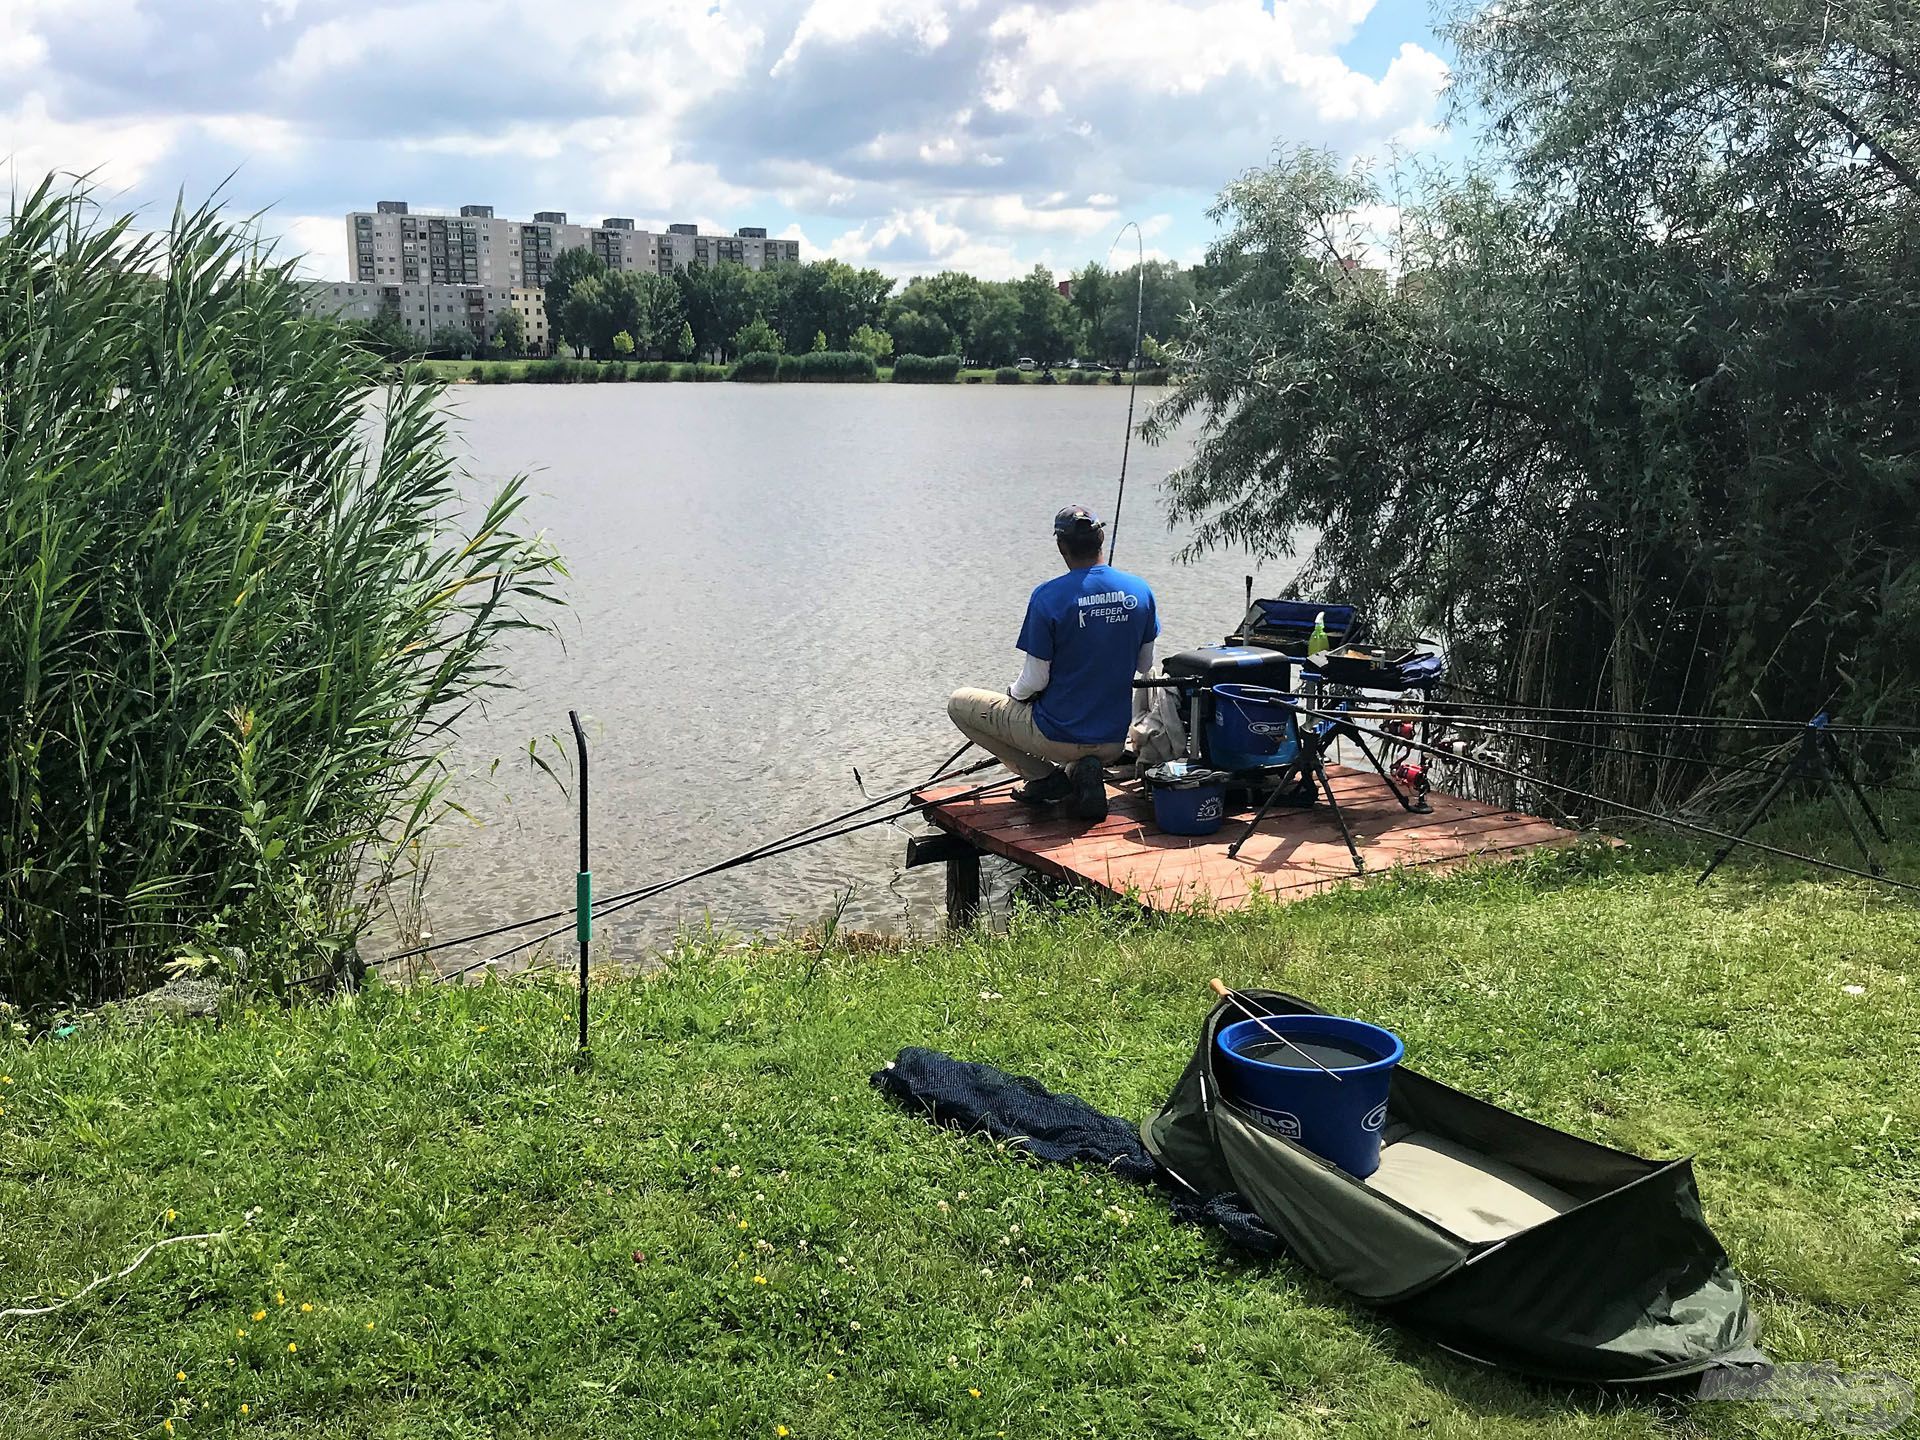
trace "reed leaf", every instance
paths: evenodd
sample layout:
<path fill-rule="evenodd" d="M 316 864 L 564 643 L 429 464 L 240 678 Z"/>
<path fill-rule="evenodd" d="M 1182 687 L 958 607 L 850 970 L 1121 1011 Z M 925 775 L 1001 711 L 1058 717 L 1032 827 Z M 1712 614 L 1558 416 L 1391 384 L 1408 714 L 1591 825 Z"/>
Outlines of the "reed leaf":
<path fill-rule="evenodd" d="M 147 233 L 99 208 L 87 186 L 49 180 L 14 196 L 0 235 L 0 999 L 33 1008 L 103 1000 L 147 984 L 177 959 L 276 990 L 303 976 L 338 977 L 354 968 L 354 945 L 400 863 L 448 806 L 445 752 L 459 717 L 505 678 L 496 647 L 508 631 L 545 625 L 562 567 L 543 539 L 524 533 L 520 482 L 476 502 L 451 463 L 435 384 L 391 369 L 336 327 L 301 316 L 291 269 L 214 204 L 176 208 L 166 228 Z"/>

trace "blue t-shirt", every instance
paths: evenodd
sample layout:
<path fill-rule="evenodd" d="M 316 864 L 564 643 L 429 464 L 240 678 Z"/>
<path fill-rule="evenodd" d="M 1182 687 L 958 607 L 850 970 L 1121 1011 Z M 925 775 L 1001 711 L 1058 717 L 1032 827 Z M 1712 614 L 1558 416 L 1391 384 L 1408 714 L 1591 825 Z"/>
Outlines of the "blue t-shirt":
<path fill-rule="evenodd" d="M 1018 642 L 1019 650 L 1051 664 L 1048 687 L 1034 700 L 1034 720 L 1044 736 L 1064 743 L 1101 745 L 1124 742 L 1132 716 L 1132 678 L 1139 649 L 1159 633 L 1154 597 L 1144 580 L 1104 565 L 1069 571 L 1037 587 L 1032 593 Z"/>

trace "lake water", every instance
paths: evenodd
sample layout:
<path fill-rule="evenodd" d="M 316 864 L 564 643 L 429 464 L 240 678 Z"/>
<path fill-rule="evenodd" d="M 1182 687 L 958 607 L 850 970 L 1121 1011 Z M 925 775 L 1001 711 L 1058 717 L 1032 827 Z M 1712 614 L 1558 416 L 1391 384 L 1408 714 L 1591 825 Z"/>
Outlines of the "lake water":
<path fill-rule="evenodd" d="M 943 711 L 948 692 L 965 683 L 1004 687 L 1018 670 L 1014 644 L 1028 590 L 1061 569 L 1049 532 L 1055 509 L 1079 501 L 1111 521 L 1128 395 L 1120 387 L 631 385 L 457 387 L 448 394 L 455 441 L 480 490 L 529 472 L 528 524 L 547 530 L 572 572 L 558 635 L 519 642 L 509 666 L 517 686 L 464 728 L 458 796 L 475 820 L 443 827 L 426 894 L 426 926 L 442 938 L 571 904 L 576 851 L 573 802 L 525 758 L 531 740 L 570 766 L 567 709 L 579 709 L 591 742 L 592 861 L 601 895 L 680 873 L 860 803 L 855 767 L 874 795 L 920 780 L 959 743 Z M 851 884 L 843 924 L 891 932 L 936 928 L 944 905 L 939 867 L 903 874 L 904 832 L 884 826 L 686 887 L 609 919 L 595 931 L 597 956 L 634 960 L 691 924 L 752 933 L 818 920 Z M 1158 482 L 1187 455 L 1187 443 L 1150 448 L 1134 441 L 1116 559 L 1158 592 L 1163 651 L 1217 641 L 1240 617 L 1246 562 L 1235 554 L 1181 566 L 1161 508 Z M 1271 594 L 1291 571 L 1271 566 L 1259 586 Z M 386 954 L 389 931 L 367 947 Z"/>

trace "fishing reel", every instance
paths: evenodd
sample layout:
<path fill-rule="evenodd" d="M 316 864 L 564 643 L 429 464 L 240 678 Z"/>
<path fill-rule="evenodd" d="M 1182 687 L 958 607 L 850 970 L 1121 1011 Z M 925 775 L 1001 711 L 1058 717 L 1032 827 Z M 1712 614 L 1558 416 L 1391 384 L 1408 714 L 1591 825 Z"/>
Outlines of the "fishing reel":
<path fill-rule="evenodd" d="M 1390 776 L 1418 800 L 1424 801 L 1430 790 L 1426 767 L 1423 763 L 1408 758 L 1394 762 L 1389 771 Z"/>
<path fill-rule="evenodd" d="M 1398 740 L 1411 741 L 1415 739 L 1417 722 L 1409 719 L 1402 719 L 1385 722 L 1381 728 L 1385 734 Z"/>

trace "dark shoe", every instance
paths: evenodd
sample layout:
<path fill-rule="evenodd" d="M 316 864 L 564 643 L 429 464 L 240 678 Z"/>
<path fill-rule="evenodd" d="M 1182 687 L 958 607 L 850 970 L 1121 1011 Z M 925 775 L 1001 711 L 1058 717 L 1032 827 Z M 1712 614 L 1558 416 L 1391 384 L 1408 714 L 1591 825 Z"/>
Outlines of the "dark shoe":
<path fill-rule="evenodd" d="M 1011 798 L 1018 803 L 1035 808 L 1041 808 L 1055 804 L 1075 793 L 1074 784 L 1067 771 L 1056 768 L 1040 779 L 1027 782 L 1011 791 Z"/>
<path fill-rule="evenodd" d="M 1071 810 L 1076 819 L 1098 821 L 1106 819 L 1109 811 L 1103 764 L 1096 756 L 1087 756 L 1075 761 L 1069 772 L 1072 790 Z"/>

